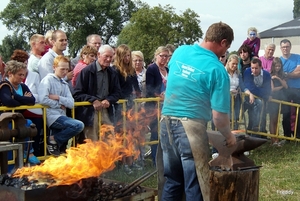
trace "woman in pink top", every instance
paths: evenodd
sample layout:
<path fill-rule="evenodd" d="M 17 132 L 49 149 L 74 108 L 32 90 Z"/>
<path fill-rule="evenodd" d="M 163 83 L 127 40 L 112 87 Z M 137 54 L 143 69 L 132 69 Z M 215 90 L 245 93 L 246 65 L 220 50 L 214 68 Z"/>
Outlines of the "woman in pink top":
<path fill-rule="evenodd" d="M 75 87 L 76 81 L 77 78 L 82 69 L 86 67 L 88 65 L 96 60 L 97 52 L 96 48 L 88 45 L 85 45 L 82 49 L 80 55 L 80 59 L 76 66 L 75 66 L 73 71 L 74 75 L 72 79 L 72 86 Z"/>

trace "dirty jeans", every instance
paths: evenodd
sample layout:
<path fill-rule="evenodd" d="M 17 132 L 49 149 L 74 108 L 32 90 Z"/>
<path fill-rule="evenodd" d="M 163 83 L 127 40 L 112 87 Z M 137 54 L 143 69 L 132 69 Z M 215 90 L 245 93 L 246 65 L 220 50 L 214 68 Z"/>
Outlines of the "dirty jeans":
<path fill-rule="evenodd" d="M 68 142 L 69 139 L 75 136 L 81 132 L 84 128 L 84 126 L 83 122 L 80 121 L 66 116 L 61 116 L 49 127 L 52 131 L 52 133 L 50 134 L 54 135 L 54 138 L 60 148 L 64 143 Z"/>
<path fill-rule="evenodd" d="M 165 183 L 163 188 L 162 197 L 161 201 L 181 201 L 185 192 L 186 200 L 201 201 L 203 200 L 198 180 L 193 156 L 189 141 L 184 128 L 180 119 L 170 119 L 166 122 L 163 117 L 160 126 L 160 141 L 163 153 L 163 160 Z"/>

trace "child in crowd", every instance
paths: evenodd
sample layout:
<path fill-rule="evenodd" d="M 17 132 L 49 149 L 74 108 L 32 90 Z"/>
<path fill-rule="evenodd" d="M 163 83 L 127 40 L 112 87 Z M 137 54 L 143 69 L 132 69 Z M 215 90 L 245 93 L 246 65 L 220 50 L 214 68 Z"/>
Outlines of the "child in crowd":
<path fill-rule="evenodd" d="M 258 32 L 256 28 L 254 27 L 250 27 L 248 30 L 247 35 L 248 33 L 248 35 L 247 39 L 243 42 L 243 45 L 248 45 L 251 49 L 251 58 L 254 57 L 258 57 L 258 53 L 260 48 L 260 38 L 258 36 Z"/>
<path fill-rule="evenodd" d="M 280 100 L 284 100 L 284 89 L 288 88 L 286 81 L 284 79 L 283 67 L 281 59 L 279 57 L 275 57 L 273 60 L 270 73 L 271 75 L 272 83 L 271 81 L 272 94 L 271 92 L 272 99 Z M 274 102 L 269 102 L 268 105 L 268 109 L 270 120 L 269 128 L 270 130 L 270 134 L 276 134 L 278 119 L 279 104 Z M 279 139 L 277 138 L 271 138 L 271 141 L 272 145 L 276 146 L 280 146 L 279 142 L 278 144 Z"/>
<path fill-rule="evenodd" d="M 67 82 L 63 79 L 69 71 L 69 59 L 62 55 L 60 55 L 55 58 L 53 63 L 54 73 L 50 73 L 45 77 L 41 80 L 40 86 L 38 90 L 39 98 L 39 102 L 44 105 L 49 106 L 46 110 L 47 118 L 47 125 L 51 131 L 51 135 L 47 139 L 47 148 L 50 154 L 57 156 L 62 152 L 64 152 L 67 144 L 68 140 L 80 133 L 84 128 L 84 124 L 80 121 L 66 116 L 66 109 L 68 108 L 72 109 L 74 106 L 74 100 L 71 93 Z"/>

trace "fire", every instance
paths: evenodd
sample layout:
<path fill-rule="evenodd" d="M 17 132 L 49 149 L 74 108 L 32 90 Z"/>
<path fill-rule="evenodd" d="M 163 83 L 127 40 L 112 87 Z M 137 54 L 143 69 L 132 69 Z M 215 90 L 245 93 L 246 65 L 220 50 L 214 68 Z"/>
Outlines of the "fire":
<path fill-rule="evenodd" d="M 112 139 L 105 142 L 101 141 L 93 142 L 87 139 L 85 144 L 81 144 L 76 147 L 72 147 L 68 149 L 66 155 L 57 157 L 51 157 L 44 161 L 41 165 L 32 167 L 25 167 L 17 170 L 14 176 L 17 177 L 27 176 L 31 179 L 35 180 L 48 181 L 54 180 L 56 182 L 50 184 L 50 186 L 55 185 L 69 185 L 74 183 L 84 178 L 95 177 L 100 175 L 106 171 L 112 170 L 115 166 L 114 162 L 121 159 L 122 155 L 119 153 L 127 153 L 121 141 L 116 139 Z"/>
<path fill-rule="evenodd" d="M 138 146 L 144 143 L 144 139 L 141 134 L 146 130 L 145 128 L 157 113 L 147 114 L 146 110 L 142 109 L 135 113 L 131 110 L 126 114 L 126 126 L 124 127 L 117 133 L 114 127 L 110 125 L 102 125 L 100 129 L 100 140 L 95 142 L 87 139 L 84 144 L 80 144 L 76 147 L 72 147 L 66 150 L 66 154 L 58 157 L 51 157 L 47 159 L 39 166 L 25 167 L 19 169 L 12 175 L 15 177 L 21 177 L 26 176 L 31 180 L 37 180 L 45 183 L 49 186 L 68 185 L 74 184 L 84 178 L 97 177 L 103 173 L 111 170 L 115 168 L 115 162 L 122 159 L 125 156 L 133 156 L 137 158 L 139 154 Z"/>

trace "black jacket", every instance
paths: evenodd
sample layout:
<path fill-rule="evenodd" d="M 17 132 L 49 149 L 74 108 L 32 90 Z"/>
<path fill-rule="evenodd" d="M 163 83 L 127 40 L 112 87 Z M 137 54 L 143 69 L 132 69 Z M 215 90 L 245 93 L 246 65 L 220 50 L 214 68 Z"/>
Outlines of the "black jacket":
<path fill-rule="evenodd" d="M 96 97 L 97 89 L 97 70 L 96 61 L 87 66 L 79 73 L 74 90 L 74 98 L 76 102 L 88 101 L 92 103 L 99 98 Z M 108 66 L 107 70 L 109 86 L 109 94 L 105 99 L 109 101 L 110 105 L 108 112 L 110 116 L 111 121 L 113 121 L 113 109 L 112 105 L 118 101 L 121 93 L 119 81 L 116 71 L 112 68 Z M 75 112 L 76 119 L 81 120 L 87 126 L 92 126 L 94 117 L 94 110 L 93 106 L 80 106 L 76 108 L 76 114 Z"/>

